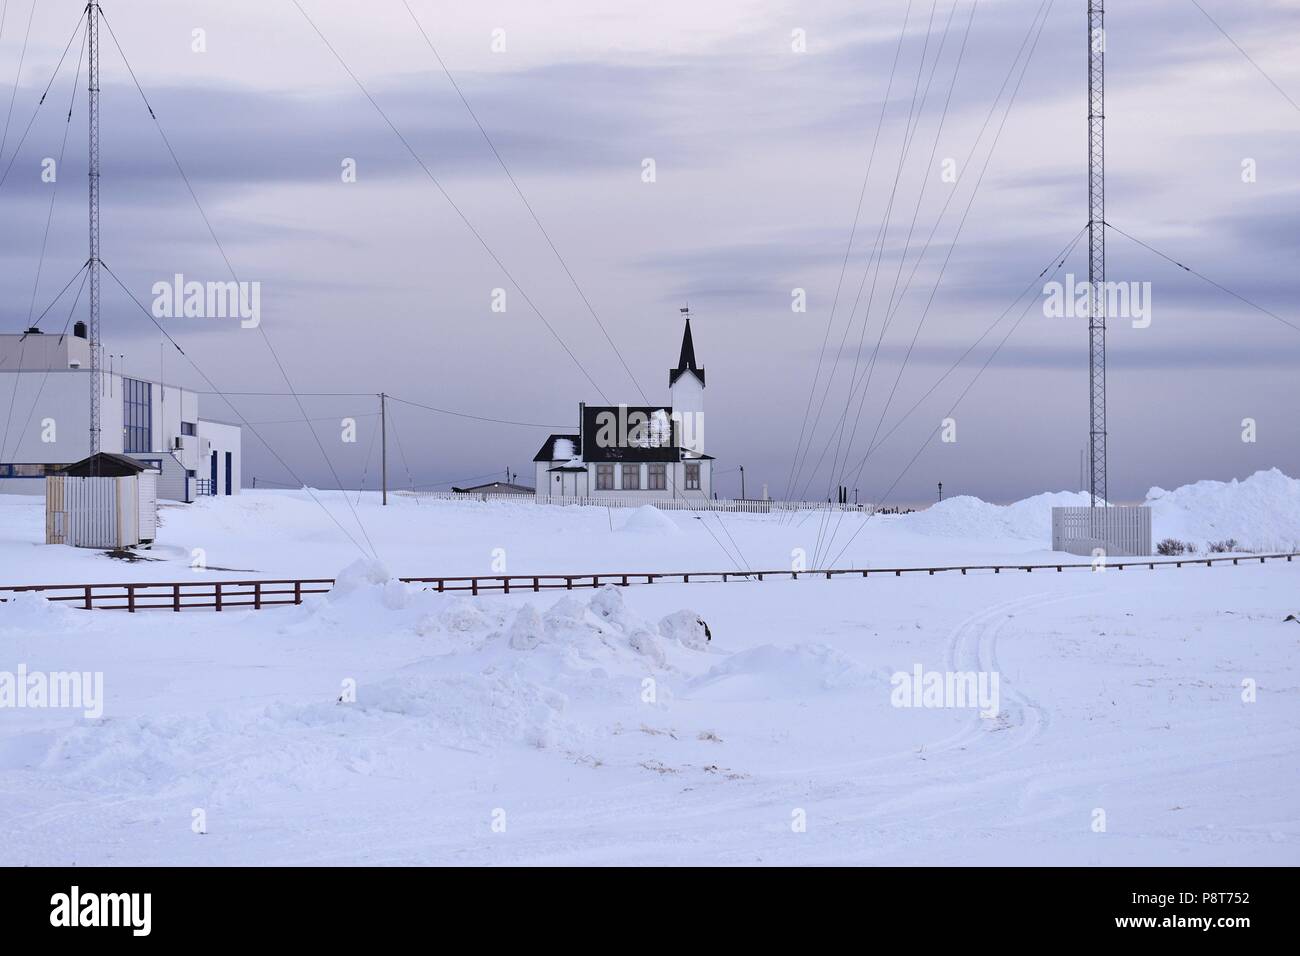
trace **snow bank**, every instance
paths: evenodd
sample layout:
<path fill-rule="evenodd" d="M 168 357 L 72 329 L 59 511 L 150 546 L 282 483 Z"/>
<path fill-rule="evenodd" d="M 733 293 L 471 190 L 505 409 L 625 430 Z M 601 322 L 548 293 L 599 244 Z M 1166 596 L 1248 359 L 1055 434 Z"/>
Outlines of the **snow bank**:
<path fill-rule="evenodd" d="M 1156 541 L 1168 537 L 1194 543 L 1202 551 L 1211 543 L 1235 538 L 1242 549 L 1259 552 L 1300 550 L 1300 482 L 1275 468 L 1258 472 L 1241 481 L 1201 481 L 1169 491 L 1153 486 L 1144 502 L 1152 508 L 1153 537 Z M 1059 506 L 1088 506 L 1089 496 L 1081 492 L 1043 493 L 1003 507 L 971 496 L 959 496 L 942 501 L 921 512 L 897 517 L 895 526 L 912 533 L 934 537 L 983 540 L 1023 540 L 1045 546 L 1050 539 L 1051 508 Z"/>
<path fill-rule="evenodd" d="M 1259 552 L 1300 550 L 1300 481 L 1274 469 L 1259 471 L 1243 480 L 1225 482 L 1205 480 L 1182 486 L 1170 492 L 1155 486 L 1147 493 L 1146 502 L 1152 509 L 1153 535 L 1156 541 L 1169 537 L 1194 543 L 1202 550 L 1210 543 L 1232 538 L 1238 541 L 1240 549 Z"/>
<path fill-rule="evenodd" d="M 959 496 L 947 499 L 919 512 L 902 516 L 897 519 L 900 526 L 910 532 L 929 536 L 987 540 L 992 539 L 1018 539 L 1043 544 L 1051 539 L 1051 508 L 1063 506 L 1087 506 L 1090 502 L 1089 496 L 1082 492 L 1056 492 L 1040 494 L 1008 505 L 996 505 L 971 496 Z"/>
<path fill-rule="evenodd" d="M 8 632 L 24 636 L 34 633 L 66 632 L 85 629 L 91 622 L 84 616 L 87 612 L 69 607 L 65 602 L 53 602 L 33 592 L 18 592 L 8 596 L 0 605 L 0 634 Z"/>
<path fill-rule="evenodd" d="M 652 505 L 645 505 L 633 511 L 618 530 L 622 532 L 628 532 L 664 536 L 675 536 L 683 533 L 676 523 L 661 511 Z"/>

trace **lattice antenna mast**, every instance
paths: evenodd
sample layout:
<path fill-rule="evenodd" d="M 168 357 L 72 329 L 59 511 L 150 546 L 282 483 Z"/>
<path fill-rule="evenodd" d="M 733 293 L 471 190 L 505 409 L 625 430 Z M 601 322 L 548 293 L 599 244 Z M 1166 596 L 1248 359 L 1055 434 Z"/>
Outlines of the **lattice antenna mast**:
<path fill-rule="evenodd" d="M 1104 124 L 1104 57 L 1105 45 L 1103 0 L 1088 0 L 1089 154 L 1089 181 L 1088 264 L 1090 291 L 1089 337 L 1090 407 L 1090 489 L 1092 506 L 1106 505 L 1107 497 L 1106 426 L 1106 372 L 1105 361 L 1106 337 L 1105 293 Z"/>
<path fill-rule="evenodd" d="M 100 241 L 99 186 L 100 182 L 99 153 L 99 52 L 98 36 L 99 3 L 95 0 L 87 3 L 87 18 L 89 121 L 89 329 L 91 403 L 90 408 L 90 451 L 92 455 L 100 451 L 102 371 L 100 364 Z"/>

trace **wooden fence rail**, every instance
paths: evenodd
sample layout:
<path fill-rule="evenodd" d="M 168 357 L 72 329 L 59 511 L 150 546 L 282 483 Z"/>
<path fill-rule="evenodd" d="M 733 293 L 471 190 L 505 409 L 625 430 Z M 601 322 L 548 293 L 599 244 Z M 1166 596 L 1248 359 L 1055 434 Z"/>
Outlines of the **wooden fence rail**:
<path fill-rule="evenodd" d="M 328 593 L 335 579 L 315 578 L 310 579 L 265 579 L 234 581 L 139 582 L 104 584 L 57 584 L 1 586 L 0 594 L 37 593 L 49 600 L 68 603 L 80 608 L 135 611 L 254 608 L 301 604 L 306 596 Z M 442 593 L 467 592 L 474 596 L 487 592 L 568 590 L 667 582 L 694 583 L 726 583 L 742 580 L 792 579 L 887 576 L 924 573 L 932 576 L 938 573 L 1062 571 L 1093 568 L 1093 563 L 1070 563 L 840 569 L 801 571 L 794 570 L 683 572 L 612 572 L 580 574 L 496 575 L 438 577 L 403 577 L 400 581 Z M 1107 569 L 1179 567 L 1276 560 L 1292 561 L 1300 552 L 1274 554 L 1156 561 L 1148 558 L 1132 558 L 1106 563 Z"/>

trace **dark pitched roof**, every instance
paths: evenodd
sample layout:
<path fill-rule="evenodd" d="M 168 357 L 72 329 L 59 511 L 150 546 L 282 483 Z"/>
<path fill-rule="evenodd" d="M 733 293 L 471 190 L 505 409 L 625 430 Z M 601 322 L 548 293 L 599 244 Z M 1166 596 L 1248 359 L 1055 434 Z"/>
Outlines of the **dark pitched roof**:
<path fill-rule="evenodd" d="M 65 475 L 83 477 L 110 477 L 133 476 L 147 469 L 147 466 L 129 457 L 118 454 L 101 452 L 62 468 L 59 473 Z"/>
<path fill-rule="evenodd" d="M 590 463 L 619 462 L 668 462 L 680 460 L 680 450 L 676 441 L 676 424 L 672 419 L 672 408 L 665 406 L 605 406 L 587 405 L 583 407 L 582 432 L 582 459 Z M 657 418 L 668 426 L 667 434 L 656 434 L 651 425 Z M 651 444 L 658 437 L 659 444 Z"/>
<path fill-rule="evenodd" d="M 557 440 L 567 440 L 571 442 L 576 454 L 579 448 L 579 436 L 575 434 L 551 434 L 533 459 L 534 462 L 547 462 L 556 460 L 554 446 Z"/>
<path fill-rule="evenodd" d="M 689 317 L 686 320 L 678 367 L 670 371 L 669 382 L 670 387 L 684 374 L 689 371 L 696 375 L 702 386 L 705 384 L 705 370 L 697 365 L 694 349 Z"/>

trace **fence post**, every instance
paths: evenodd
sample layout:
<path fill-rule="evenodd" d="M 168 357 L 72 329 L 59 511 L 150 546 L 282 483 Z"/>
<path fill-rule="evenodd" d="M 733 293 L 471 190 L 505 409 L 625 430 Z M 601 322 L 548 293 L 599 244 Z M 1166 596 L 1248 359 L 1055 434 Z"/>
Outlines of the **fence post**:
<path fill-rule="evenodd" d="M 533 590 L 536 592 L 540 592 L 540 581 L 538 576 L 534 576 L 533 581 Z"/>
<path fill-rule="evenodd" d="M 472 595 L 477 596 L 478 592 L 478 581 L 477 577 L 473 577 L 475 578 L 471 578 L 471 587 Z"/>
<path fill-rule="evenodd" d="M 254 609 L 261 609 L 262 604 L 261 591 L 261 581 L 254 581 Z"/>
<path fill-rule="evenodd" d="M 502 577 L 503 585 L 503 593 L 508 594 L 510 589 L 509 580 L 510 580 L 508 575 Z"/>
<path fill-rule="evenodd" d="M 215 610 L 219 612 L 222 610 L 222 586 L 220 582 L 215 582 Z"/>
<path fill-rule="evenodd" d="M 178 613 L 181 610 L 180 595 L 180 584 L 173 584 L 173 610 Z"/>
<path fill-rule="evenodd" d="M 127 588 L 128 611 L 134 613 L 136 609 L 135 606 L 135 585 L 128 583 Z"/>
<path fill-rule="evenodd" d="M 92 609 L 93 605 L 92 596 L 92 589 L 90 585 L 86 585 L 84 588 L 84 605 L 85 609 Z"/>
<path fill-rule="evenodd" d="M 301 587 L 301 581 L 294 581 L 294 604 L 302 604 Z"/>

